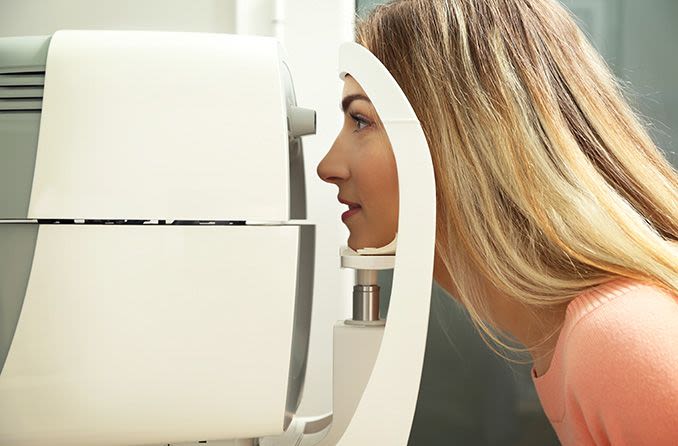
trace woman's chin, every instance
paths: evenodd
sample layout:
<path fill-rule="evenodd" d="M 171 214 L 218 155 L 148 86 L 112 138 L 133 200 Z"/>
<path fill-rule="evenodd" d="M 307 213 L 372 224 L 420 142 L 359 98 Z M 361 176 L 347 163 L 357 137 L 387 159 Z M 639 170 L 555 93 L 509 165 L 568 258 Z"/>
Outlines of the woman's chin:
<path fill-rule="evenodd" d="M 366 243 L 370 240 L 366 240 L 364 237 L 360 237 L 354 234 L 350 234 L 347 241 L 348 246 L 355 251 L 368 247 L 374 247 Z"/>
<path fill-rule="evenodd" d="M 350 234 L 346 244 L 355 251 L 359 249 L 368 248 L 379 248 L 385 246 L 392 241 L 390 239 L 385 242 L 382 241 L 383 237 L 381 238 L 369 237 L 360 237 L 354 234 Z"/>
<path fill-rule="evenodd" d="M 363 246 L 359 246 L 356 241 L 357 240 L 354 240 L 353 236 L 349 236 L 347 243 L 348 247 L 355 251 L 356 251 L 359 249 L 363 248 Z"/>

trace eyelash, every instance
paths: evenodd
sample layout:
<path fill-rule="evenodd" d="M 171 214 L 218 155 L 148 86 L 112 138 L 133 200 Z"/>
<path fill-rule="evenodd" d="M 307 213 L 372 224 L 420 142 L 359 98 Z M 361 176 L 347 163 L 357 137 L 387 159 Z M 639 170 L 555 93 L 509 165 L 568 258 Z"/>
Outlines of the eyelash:
<path fill-rule="evenodd" d="M 358 128 L 354 129 L 354 132 L 359 132 L 370 126 L 372 123 L 368 120 L 360 115 L 350 113 L 350 117 L 356 122 Z M 361 124 L 365 125 L 363 126 L 365 127 L 360 127 Z"/>

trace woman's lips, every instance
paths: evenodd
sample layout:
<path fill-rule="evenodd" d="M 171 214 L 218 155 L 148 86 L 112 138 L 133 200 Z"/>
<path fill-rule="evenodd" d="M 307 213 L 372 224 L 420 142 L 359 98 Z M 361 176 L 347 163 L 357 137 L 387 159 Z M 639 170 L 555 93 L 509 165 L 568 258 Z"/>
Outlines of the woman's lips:
<path fill-rule="evenodd" d="M 341 215 L 342 221 L 345 221 L 360 210 L 361 206 L 360 205 L 356 203 L 350 202 L 340 197 L 338 197 L 338 201 L 341 203 L 349 206 L 349 210 L 346 211 Z"/>
<path fill-rule="evenodd" d="M 360 211 L 361 208 L 359 206 L 357 207 L 353 207 L 346 211 L 341 215 L 342 221 L 346 221 L 349 218 L 356 213 Z"/>

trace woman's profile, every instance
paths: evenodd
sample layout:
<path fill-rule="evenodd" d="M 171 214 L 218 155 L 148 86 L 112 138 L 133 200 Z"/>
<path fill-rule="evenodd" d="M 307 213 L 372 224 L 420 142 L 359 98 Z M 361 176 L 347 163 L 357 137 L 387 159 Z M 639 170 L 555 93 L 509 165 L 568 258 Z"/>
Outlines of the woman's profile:
<path fill-rule="evenodd" d="M 532 357 L 534 383 L 546 414 L 563 444 L 639 444 L 666 445 L 678 442 L 678 254 L 678 176 L 627 104 L 614 77 L 567 12 L 556 0 L 397 0 L 379 7 L 357 25 L 357 40 L 386 66 L 407 96 L 422 124 L 433 159 L 437 191 L 437 228 L 434 279 L 464 306 L 483 336 L 494 345 L 512 348 L 512 340 L 524 345 Z M 319 177 L 339 187 L 339 200 L 350 207 L 342 217 L 350 232 L 348 243 L 354 249 L 388 244 L 397 232 L 398 186 L 396 165 L 386 134 L 366 94 L 353 78 L 346 76 L 343 95 L 344 125 L 328 154 L 318 166 Z"/>

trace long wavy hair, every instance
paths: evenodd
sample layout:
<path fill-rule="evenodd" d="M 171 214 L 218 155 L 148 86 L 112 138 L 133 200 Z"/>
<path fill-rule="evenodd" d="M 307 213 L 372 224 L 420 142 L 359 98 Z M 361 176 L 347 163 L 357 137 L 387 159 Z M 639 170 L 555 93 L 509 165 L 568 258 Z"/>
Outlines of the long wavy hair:
<path fill-rule="evenodd" d="M 469 314 L 482 333 L 501 345 L 508 346 L 496 332 L 482 286 L 485 282 L 529 309 L 560 308 L 589 288 L 623 277 L 649 282 L 676 293 L 678 289 L 678 174 L 654 143 L 624 98 L 619 84 L 568 12 L 555 0 L 397 0 L 375 8 L 367 18 L 358 21 L 356 40 L 377 56 L 396 79 L 410 101 L 424 129 L 433 159 L 437 190 L 437 224 L 436 251 Z"/>

